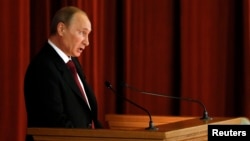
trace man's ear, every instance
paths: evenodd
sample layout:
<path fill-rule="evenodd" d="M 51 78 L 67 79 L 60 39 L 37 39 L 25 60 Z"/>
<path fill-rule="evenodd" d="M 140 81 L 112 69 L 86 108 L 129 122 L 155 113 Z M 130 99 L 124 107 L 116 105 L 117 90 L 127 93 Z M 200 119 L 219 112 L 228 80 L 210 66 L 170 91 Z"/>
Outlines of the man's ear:
<path fill-rule="evenodd" d="M 58 36 L 63 36 L 65 29 L 65 24 L 61 22 L 60 21 L 57 25 L 57 33 L 60 35 Z"/>

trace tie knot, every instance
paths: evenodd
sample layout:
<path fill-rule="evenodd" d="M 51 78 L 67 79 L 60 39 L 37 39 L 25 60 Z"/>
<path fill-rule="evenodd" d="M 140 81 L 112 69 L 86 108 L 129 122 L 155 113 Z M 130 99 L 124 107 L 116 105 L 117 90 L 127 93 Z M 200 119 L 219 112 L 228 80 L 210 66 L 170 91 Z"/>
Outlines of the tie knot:
<path fill-rule="evenodd" d="M 72 60 L 69 60 L 67 63 L 68 68 L 74 73 L 76 73 L 76 69 L 75 65 Z"/>

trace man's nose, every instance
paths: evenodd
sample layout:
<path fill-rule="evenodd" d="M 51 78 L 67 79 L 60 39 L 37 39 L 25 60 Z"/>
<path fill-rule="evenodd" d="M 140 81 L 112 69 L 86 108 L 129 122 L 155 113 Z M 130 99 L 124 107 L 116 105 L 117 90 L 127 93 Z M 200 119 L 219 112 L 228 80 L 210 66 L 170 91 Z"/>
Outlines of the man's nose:
<path fill-rule="evenodd" d="M 88 46 L 89 45 L 89 41 L 88 38 L 89 37 L 85 38 L 82 42 L 85 46 Z"/>

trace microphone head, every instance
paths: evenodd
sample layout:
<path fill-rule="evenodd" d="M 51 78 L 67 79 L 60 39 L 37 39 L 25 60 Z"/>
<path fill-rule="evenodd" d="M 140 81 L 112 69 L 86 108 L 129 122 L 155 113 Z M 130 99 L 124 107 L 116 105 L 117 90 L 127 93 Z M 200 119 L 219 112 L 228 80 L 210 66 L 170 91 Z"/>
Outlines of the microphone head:
<path fill-rule="evenodd" d="M 112 86 L 110 82 L 109 81 L 105 81 L 105 86 L 108 88 L 112 88 Z"/>

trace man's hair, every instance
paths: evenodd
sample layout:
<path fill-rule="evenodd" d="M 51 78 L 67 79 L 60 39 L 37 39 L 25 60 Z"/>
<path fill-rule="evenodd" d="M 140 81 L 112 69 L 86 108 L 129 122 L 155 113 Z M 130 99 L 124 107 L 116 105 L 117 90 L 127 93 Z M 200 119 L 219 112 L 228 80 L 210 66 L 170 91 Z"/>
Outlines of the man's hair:
<path fill-rule="evenodd" d="M 80 12 L 85 13 L 83 14 L 87 15 L 85 12 L 78 8 L 73 6 L 67 6 L 69 7 L 64 7 L 57 11 L 53 18 L 51 23 L 50 34 L 52 35 L 57 33 L 57 27 L 58 23 L 62 22 L 63 23 L 67 26 L 69 26 L 70 22 L 72 18 L 75 13 Z"/>

